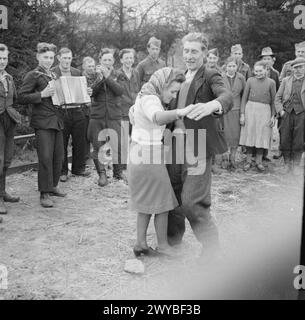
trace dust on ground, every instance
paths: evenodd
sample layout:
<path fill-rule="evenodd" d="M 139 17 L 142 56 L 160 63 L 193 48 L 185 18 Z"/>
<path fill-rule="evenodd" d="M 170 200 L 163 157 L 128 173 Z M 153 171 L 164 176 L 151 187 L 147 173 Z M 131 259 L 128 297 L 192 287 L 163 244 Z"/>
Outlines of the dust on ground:
<path fill-rule="evenodd" d="M 181 254 L 177 260 L 162 258 L 142 258 L 145 268 L 145 274 L 141 276 L 129 274 L 123 271 L 125 261 L 133 257 L 132 249 L 136 234 L 136 214 L 128 209 L 128 186 L 122 182 L 111 181 L 107 187 L 101 188 L 97 185 L 97 175 L 91 167 L 91 176 L 86 178 L 71 176 L 67 183 L 59 185 L 68 194 L 65 199 L 55 198 L 56 206 L 50 209 L 40 208 L 37 187 L 37 172 L 31 171 L 8 177 L 8 191 L 21 197 L 21 202 L 17 204 L 8 204 L 9 213 L 0 226 L 0 263 L 8 268 L 8 290 L 0 290 L 0 298 L 5 299 L 150 299 L 193 298 L 210 297 L 205 287 L 205 282 L 197 281 L 200 275 L 205 275 L 211 286 L 219 280 L 216 271 L 204 271 L 204 267 L 197 263 L 201 248 L 188 225 L 183 244 L 180 249 Z M 264 274 L 259 281 L 253 280 L 257 285 L 256 292 L 260 290 L 265 277 L 272 277 L 272 266 L 268 265 L 268 258 L 276 253 L 284 260 L 287 253 L 292 254 L 288 263 L 289 283 L 285 289 L 275 286 L 267 297 L 293 299 L 297 296 L 292 284 L 293 277 L 292 269 L 298 262 L 299 239 L 300 235 L 303 192 L 303 177 L 284 176 L 279 173 L 282 163 L 278 161 L 269 165 L 269 170 L 265 173 L 257 173 L 254 169 L 246 173 L 239 169 L 233 173 L 222 169 L 219 175 L 213 175 L 212 194 L 212 212 L 218 226 L 222 247 L 223 257 L 228 259 L 231 270 L 238 277 L 238 269 L 250 264 L 256 270 L 244 269 L 246 278 L 258 271 Z M 148 234 L 149 244 L 156 245 L 152 220 Z M 236 285 L 243 286 L 245 278 L 241 277 L 226 289 L 233 291 Z M 223 297 L 215 291 L 214 296 Z M 238 293 L 238 298 L 245 293 Z"/>

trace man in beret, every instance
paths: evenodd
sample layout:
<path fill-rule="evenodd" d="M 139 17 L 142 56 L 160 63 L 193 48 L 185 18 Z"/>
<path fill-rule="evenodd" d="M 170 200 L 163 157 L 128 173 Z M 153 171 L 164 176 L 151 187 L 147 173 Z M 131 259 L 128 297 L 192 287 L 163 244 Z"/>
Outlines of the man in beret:
<path fill-rule="evenodd" d="M 305 58 L 297 58 L 290 63 L 293 71 L 292 75 L 284 78 L 276 95 L 275 102 L 276 111 L 278 112 L 281 117 L 280 136 L 280 149 L 283 155 L 285 164 L 284 173 L 292 172 L 294 175 L 299 176 L 303 173 L 303 169 L 300 163 L 301 161 L 302 153 L 304 149 L 304 132 L 305 110 Z"/>
<path fill-rule="evenodd" d="M 158 70 L 166 66 L 164 61 L 159 58 L 159 56 L 161 48 L 161 40 L 158 39 L 154 37 L 151 37 L 148 42 L 147 46 L 147 50 L 149 54 L 144 60 L 139 63 L 137 67 L 137 71 L 139 75 L 140 81 L 141 86 L 148 81 L 153 73 Z"/>
<path fill-rule="evenodd" d="M 292 71 L 291 63 L 295 60 L 290 60 L 284 64 L 280 75 L 280 80 L 281 82 L 284 78 L 293 74 L 293 69 Z M 302 57 L 300 58 L 305 58 L 305 41 L 303 41 L 303 42 L 295 44 L 295 57 L 297 58 Z"/>
<path fill-rule="evenodd" d="M 236 44 L 231 47 L 231 56 L 235 58 L 237 60 L 238 66 L 237 72 L 241 73 L 245 78 L 247 80 L 252 75 L 251 72 L 250 66 L 242 60 L 243 56 L 243 52 L 242 48 L 240 44 Z"/>

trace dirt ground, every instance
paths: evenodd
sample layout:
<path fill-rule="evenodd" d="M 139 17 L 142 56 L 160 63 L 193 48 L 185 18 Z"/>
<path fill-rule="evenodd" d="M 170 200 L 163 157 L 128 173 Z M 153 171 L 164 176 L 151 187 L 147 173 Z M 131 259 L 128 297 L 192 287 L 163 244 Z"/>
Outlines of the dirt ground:
<path fill-rule="evenodd" d="M 93 169 L 90 177 L 71 177 L 68 182 L 59 186 L 68 194 L 65 199 L 56 198 L 56 207 L 51 209 L 40 208 L 37 187 L 37 172 L 32 171 L 10 176 L 8 180 L 8 191 L 22 198 L 20 204 L 8 204 L 9 213 L 0 226 L 0 263 L 8 268 L 8 290 L 0 290 L 0 299 L 139 299 L 238 298 L 271 298 L 296 299 L 296 291 L 293 287 L 293 269 L 299 260 L 300 231 L 302 214 L 302 177 L 284 176 L 279 173 L 282 163 L 278 161 L 270 164 L 266 173 L 257 173 L 254 169 L 246 173 L 240 169 L 233 173 L 222 169 L 220 174 L 213 175 L 212 196 L 212 212 L 218 226 L 222 248 L 222 262 L 212 267 L 199 264 L 198 256 L 201 250 L 187 222 L 187 229 L 178 259 L 158 258 L 142 258 L 145 268 L 144 276 L 134 275 L 124 272 L 125 261 L 133 257 L 132 249 L 136 233 L 136 214 L 128 209 L 128 186 L 122 182 L 113 182 L 103 188 L 98 187 L 96 174 Z M 152 222 L 149 231 L 149 242 L 154 246 L 156 241 Z"/>

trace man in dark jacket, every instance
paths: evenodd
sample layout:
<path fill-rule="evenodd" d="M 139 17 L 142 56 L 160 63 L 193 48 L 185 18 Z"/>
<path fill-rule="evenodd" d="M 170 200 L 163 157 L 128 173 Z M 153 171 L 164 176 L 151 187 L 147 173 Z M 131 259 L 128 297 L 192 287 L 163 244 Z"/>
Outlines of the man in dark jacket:
<path fill-rule="evenodd" d="M 95 61 L 92 57 L 88 56 L 87 56 L 83 58 L 82 67 L 82 75 L 86 77 L 88 87 L 92 89 L 92 85 L 95 83 L 96 79 L 97 76 L 95 71 L 96 67 L 96 65 Z M 90 142 L 87 135 L 90 118 L 90 116 L 91 102 L 84 106 L 84 110 L 86 119 L 86 158 L 85 156 L 86 164 L 91 159 Z"/>
<path fill-rule="evenodd" d="M 148 55 L 144 60 L 139 63 L 137 67 L 137 71 L 139 75 L 140 80 L 140 84 L 141 86 L 148 81 L 153 73 L 158 70 L 166 66 L 165 62 L 161 59 L 159 57 L 160 52 L 161 48 L 161 40 L 158 39 L 154 37 L 151 37 L 148 42 L 147 47 Z"/>
<path fill-rule="evenodd" d="M 176 244 L 181 242 L 185 229 L 185 217 L 188 219 L 195 235 L 203 246 L 203 253 L 208 256 L 218 245 L 218 231 L 210 213 L 211 199 L 211 171 L 212 155 L 227 152 L 227 147 L 224 134 L 216 120 L 231 109 L 233 104 L 232 94 L 225 88 L 221 74 L 216 70 L 206 68 L 203 64 L 207 51 L 208 44 L 206 39 L 201 33 L 191 33 L 183 38 L 183 56 L 187 67 L 186 80 L 180 90 L 177 102 L 178 109 L 194 103 L 198 106 L 187 117 L 176 126 L 187 130 L 186 141 L 188 141 L 188 135 L 194 135 L 194 142 L 186 142 L 186 160 L 190 155 L 190 151 L 200 158 L 195 166 L 187 162 L 183 165 L 173 164 L 168 166 L 169 173 L 176 196 L 181 206 L 169 213 L 168 230 L 169 243 Z M 206 132 L 206 140 L 201 141 L 201 132 Z M 175 145 L 173 143 L 173 154 L 176 154 Z M 198 156 L 204 150 L 202 158 Z"/>
<path fill-rule="evenodd" d="M 63 132 L 64 146 L 64 158 L 60 181 L 66 182 L 68 178 L 68 143 L 71 135 L 72 139 L 72 168 L 71 170 L 72 174 L 79 176 L 87 176 L 91 173 L 85 170 L 86 160 L 86 136 L 87 132 L 86 117 L 84 109 L 84 106 L 80 105 L 71 104 L 62 106 L 64 110 L 64 128 Z M 67 48 L 62 48 L 59 52 L 57 58 L 60 64 L 52 69 L 58 78 L 62 76 L 82 76 L 81 71 L 72 67 L 71 68 L 72 56 L 72 51 Z M 89 93 L 92 93 L 91 88 Z"/>
<path fill-rule="evenodd" d="M 9 52 L 7 46 L 3 44 L 0 44 L 0 214 L 6 214 L 7 212 L 4 202 L 18 202 L 20 197 L 13 197 L 6 192 L 6 173 L 12 161 L 14 145 L 14 134 L 16 123 L 20 123 L 21 118 L 18 112 L 14 109 L 14 105 L 16 102 L 16 90 L 12 76 L 8 74 L 5 70 L 8 63 L 8 56 Z M 2 222 L 2 218 L 0 216 L 0 222 Z"/>
<path fill-rule="evenodd" d="M 118 180 L 125 179 L 122 173 L 123 167 L 121 160 L 121 127 L 122 111 L 120 103 L 120 98 L 123 93 L 123 88 L 117 81 L 117 75 L 113 68 L 114 61 L 113 50 L 105 48 L 101 51 L 99 59 L 101 64 L 97 66 L 96 71 L 98 75 L 96 81 L 92 86 L 93 91 L 92 96 L 92 102 L 90 118 L 88 130 L 88 137 L 93 146 L 93 160 L 99 177 L 98 184 L 100 186 L 105 186 L 107 183 L 106 171 L 103 163 L 100 162 L 98 156 L 99 150 L 109 137 L 109 141 L 112 149 L 113 171 L 113 178 Z"/>
<path fill-rule="evenodd" d="M 128 137 L 131 133 L 132 127 L 129 121 L 129 117 L 128 115 L 130 107 L 134 104 L 137 96 L 140 90 L 140 82 L 138 72 L 132 67 L 134 63 L 135 59 L 135 51 L 132 49 L 122 49 L 119 54 L 120 62 L 122 63 L 122 67 L 117 71 L 117 79 L 118 83 L 122 86 L 123 90 L 123 94 L 121 97 L 122 119 L 123 121 L 122 126 L 122 130 L 124 130 L 123 136 L 125 137 L 124 141 L 121 141 L 122 145 L 122 152 L 124 155 L 124 168 L 126 168 L 127 161 L 128 145 L 129 142 Z"/>
<path fill-rule="evenodd" d="M 38 175 L 38 188 L 41 194 L 40 198 L 40 202 L 43 207 L 53 207 L 54 204 L 50 196 L 64 197 L 66 195 L 59 191 L 57 187 L 59 180 L 62 167 L 63 157 L 63 138 L 62 131 L 64 127 L 63 120 L 63 112 L 61 108 L 54 105 L 52 101 L 52 97 L 55 92 L 55 88 L 48 83 L 57 78 L 50 70 L 53 64 L 56 51 L 56 45 L 45 43 L 39 43 L 37 46 L 37 53 L 38 67 L 26 74 L 19 92 L 18 100 L 20 104 L 29 105 L 33 105 L 31 121 L 31 127 L 35 128 L 35 133 L 37 144 L 37 151 L 39 164 Z"/>

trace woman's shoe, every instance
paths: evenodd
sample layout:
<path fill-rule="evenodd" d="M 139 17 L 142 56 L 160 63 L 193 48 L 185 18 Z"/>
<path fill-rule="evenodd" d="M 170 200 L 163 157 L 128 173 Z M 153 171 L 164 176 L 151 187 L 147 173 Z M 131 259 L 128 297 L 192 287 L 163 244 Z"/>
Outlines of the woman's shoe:
<path fill-rule="evenodd" d="M 134 246 L 133 251 L 135 256 L 138 257 L 144 255 L 152 257 L 159 256 L 160 254 L 155 250 L 150 247 L 147 248 L 135 247 Z"/>
<path fill-rule="evenodd" d="M 265 171 L 265 167 L 260 163 L 256 165 L 256 166 L 258 170 L 258 171 L 262 172 Z"/>

